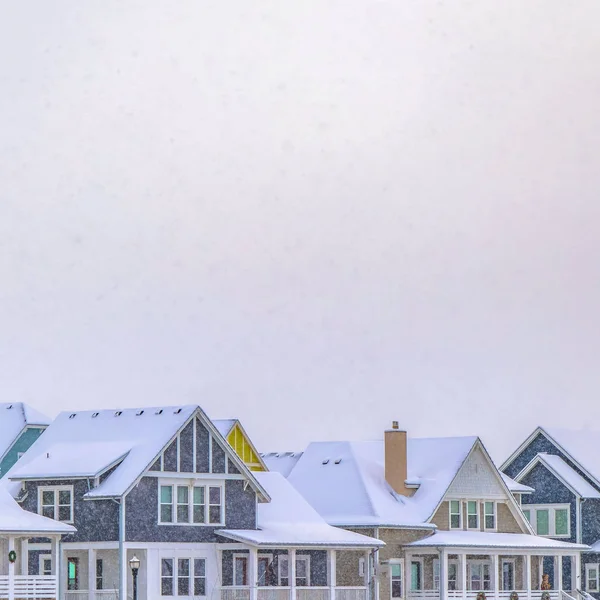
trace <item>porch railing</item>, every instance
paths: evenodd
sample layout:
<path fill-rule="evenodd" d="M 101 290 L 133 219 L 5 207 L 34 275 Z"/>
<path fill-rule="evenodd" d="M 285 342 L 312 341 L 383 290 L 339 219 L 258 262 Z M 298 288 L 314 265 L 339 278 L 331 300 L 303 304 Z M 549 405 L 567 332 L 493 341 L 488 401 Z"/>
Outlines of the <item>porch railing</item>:
<path fill-rule="evenodd" d="M 296 600 L 330 600 L 330 591 L 328 587 L 296 587 Z"/>
<path fill-rule="evenodd" d="M 269 587 L 257 587 L 257 600 L 331 600 L 330 588 L 325 586 L 311 587 L 295 587 L 295 599 L 292 595 L 292 591 L 290 587 L 269 586 Z M 359 586 L 355 587 L 344 587 L 338 586 L 334 588 L 335 590 L 335 600 L 368 600 L 368 588 Z M 225 587 L 221 587 L 221 600 L 251 600 L 250 587 L 246 586 L 229 586 Z"/>
<path fill-rule="evenodd" d="M 486 600 L 509 600 L 512 591 L 516 591 L 520 600 L 527 600 L 529 597 L 532 600 L 540 600 L 544 592 L 539 590 L 531 590 L 529 596 L 527 590 L 513 590 L 509 591 L 491 590 L 485 590 Z M 438 590 L 413 590 L 408 593 L 408 600 L 439 600 L 440 594 Z M 461 590 L 449 590 L 447 593 L 447 600 L 461 600 L 465 598 L 468 600 L 476 600 L 477 596 L 480 592 L 468 590 L 466 593 Z M 550 600 L 568 600 L 568 594 L 558 590 L 549 590 Z M 338 595 L 336 591 L 336 600 Z"/>
<path fill-rule="evenodd" d="M 57 581 L 55 576 L 14 576 L 14 598 L 26 600 L 35 599 L 52 599 L 56 598 L 57 590 Z M 9 580 L 8 576 L 0 576 L 0 599 L 7 599 L 9 596 Z"/>
<path fill-rule="evenodd" d="M 287 587 L 267 586 L 269 587 L 259 587 L 257 590 L 257 600 L 290 600 L 291 592 L 291 588 Z"/>
<path fill-rule="evenodd" d="M 368 600 L 368 591 L 366 587 L 335 587 L 335 600 Z"/>
<path fill-rule="evenodd" d="M 65 600 L 119 600 L 119 591 L 116 589 L 105 589 L 101 590 L 68 590 L 64 592 L 64 596 Z"/>

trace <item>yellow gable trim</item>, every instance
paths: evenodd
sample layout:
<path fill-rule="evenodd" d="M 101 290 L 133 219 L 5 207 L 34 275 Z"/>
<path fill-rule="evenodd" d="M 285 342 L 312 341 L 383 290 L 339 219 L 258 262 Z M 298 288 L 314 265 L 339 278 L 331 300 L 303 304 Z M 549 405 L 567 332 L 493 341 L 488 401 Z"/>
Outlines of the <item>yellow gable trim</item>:
<path fill-rule="evenodd" d="M 264 471 L 260 460 L 252 448 L 252 446 L 244 433 L 237 424 L 236 424 L 228 435 L 227 440 L 236 453 L 252 471 Z"/>

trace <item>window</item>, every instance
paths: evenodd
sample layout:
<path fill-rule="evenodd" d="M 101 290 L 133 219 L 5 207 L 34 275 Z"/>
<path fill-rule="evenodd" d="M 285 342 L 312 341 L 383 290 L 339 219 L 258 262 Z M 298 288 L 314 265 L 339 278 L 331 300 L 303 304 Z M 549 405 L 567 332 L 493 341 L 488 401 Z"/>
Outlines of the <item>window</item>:
<path fill-rule="evenodd" d="M 223 525 L 224 505 L 223 485 L 212 485 L 208 486 L 163 484 L 160 486 L 159 503 L 159 524 L 194 524 Z M 207 495 L 209 501 L 207 506 L 206 500 Z"/>
<path fill-rule="evenodd" d="M 484 529 L 489 530 L 496 530 L 496 517 L 495 502 L 487 501 L 484 504 Z"/>
<path fill-rule="evenodd" d="M 39 555 L 39 575 L 44 576 L 48 576 L 52 575 L 52 562 L 51 555 Z"/>
<path fill-rule="evenodd" d="M 40 487 L 38 490 L 38 513 L 44 516 L 60 521 L 69 523 L 73 522 L 73 486 L 57 486 L 55 487 Z"/>
<path fill-rule="evenodd" d="M 103 584 L 103 560 L 101 559 L 97 559 L 96 562 L 96 590 L 102 590 L 104 589 Z"/>
<path fill-rule="evenodd" d="M 515 589 L 515 561 L 511 559 L 502 560 L 502 590 L 507 591 L 511 591 Z"/>
<path fill-rule="evenodd" d="M 75 557 L 69 557 L 67 560 L 67 589 L 70 591 L 79 590 L 79 559 Z"/>
<path fill-rule="evenodd" d="M 458 500 L 450 500 L 450 529 L 461 529 L 462 527 L 461 502 Z"/>
<path fill-rule="evenodd" d="M 448 563 L 448 590 L 453 591 L 457 590 L 458 570 L 458 562 L 454 560 L 450 560 Z M 434 590 L 439 590 L 439 559 L 434 558 L 433 564 L 433 568 Z"/>
<path fill-rule="evenodd" d="M 310 556 L 297 555 L 295 563 L 296 567 L 296 586 L 301 587 L 305 587 L 310 586 Z M 278 582 L 279 586 L 289 586 L 289 569 L 288 556 L 280 555 L 278 561 Z"/>
<path fill-rule="evenodd" d="M 403 574 L 402 563 L 392 563 L 390 566 L 391 588 L 391 598 L 401 598 L 403 595 Z"/>
<path fill-rule="evenodd" d="M 523 505 L 523 512 L 525 516 L 531 524 L 537 535 L 553 537 L 570 537 L 570 505 L 566 504 L 562 505 Z"/>
<path fill-rule="evenodd" d="M 245 555 L 234 555 L 234 586 L 244 586 L 248 585 L 248 557 Z"/>
<path fill-rule="evenodd" d="M 467 529 L 479 529 L 479 524 L 478 501 L 467 501 Z"/>
<path fill-rule="evenodd" d="M 161 596 L 193 597 L 206 595 L 206 564 L 204 558 L 163 558 L 161 561 Z"/>
<path fill-rule="evenodd" d="M 410 589 L 413 591 L 417 591 L 422 589 L 422 577 L 423 565 L 420 560 L 412 560 L 410 566 L 411 572 L 411 576 Z"/>
<path fill-rule="evenodd" d="M 490 564 L 486 562 L 476 561 L 469 562 L 470 578 L 469 576 L 470 584 L 470 589 L 473 591 L 483 591 L 491 589 Z"/>
<path fill-rule="evenodd" d="M 167 559 L 163 558 L 161 561 L 161 595 L 166 596 L 173 596 L 174 587 L 173 582 L 174 578 L 173 567 L 173 559 Z"/>
<path fill-rule="evenodd" d="M 586 591 L 595 593 L 599 591 L 599 564 L 585 564 L 586 582 Z"/>

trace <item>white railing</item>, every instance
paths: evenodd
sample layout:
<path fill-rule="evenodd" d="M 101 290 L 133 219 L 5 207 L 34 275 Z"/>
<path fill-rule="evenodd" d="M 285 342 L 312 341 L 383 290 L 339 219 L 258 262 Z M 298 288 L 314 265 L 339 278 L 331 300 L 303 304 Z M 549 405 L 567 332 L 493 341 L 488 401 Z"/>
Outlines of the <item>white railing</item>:
<path fill-rule="evenodd" d="M 14 597 L 20 600 L 41 599 L 55 599 L 57 591 L 57 582 L 55 576 L 15 576 L 13 580 Z M 9 580 L 8 576 L 0 576 L 0 599 L 7 599 L 9 596 Z"/>
<path fill-rule="evenodd" d="M 335 600 L 368 600 L 367 589 L 366 587 L 335 587 Z"/>
<path fill-rule="evenodd" d="M 527 590 L 513 590 L 509 591 L 489 590 L 484 591 L 487 600 L 510 600 L 510 596 L 513 591 L 516 591 L 520 600 L 540 600 L 545 591 L 535 590 L 531 590 L 529 596 Z M 440 600 L 440 595 L 438 590 L 413 590 L 408 593 L 408 600 Z M 473 591 L 469 590 L 465 592 L 462 590 L 449 590 L 447 593 L 447 600 L 462 600 L 465 598 L 468 600 L 475 600 L 480 591 Z M 547 592 L 550 596 L 550 600 L 575 600 L 567 593 L 556 590 L 551 590 Z"/>
<path fill-rule="evenodd" d="M 64 592 L 65 600 L 119 600 L 119 591 L 116 589 L 104 589 L 102 590 L 68 590 Z"/>
<path fill-rule="evenodd" d="M 288 587 L 266 586 L 268 587 L 259 587 L 257 591 L 257 600 L 290 600 L 291 589 Z"/>
<path fill-rule="evenodd" d="M 91 596 L 97 600 L 119 600 L 119 589 L 105 589 L 101 590 L 96 590 L 92 592 L 93 596 Z"/>
<path fill-rule="evenodd" d="M 241 586 L 235 587 L 221 587 L 221 600 L 250 600 L 250 590 L 248 586 L 242 587 Z"/>
<path fill-rule="evenodd" d="M 297 587 L 296 590 L 296 600 L 330 600 L 330 591 L 328 587 Z"/>
<path fill-rule="evenodd" d="M 595 599 L 592 595 L 587 592 L 586 591 L 577 589 L 576 592 L 578 596 L 584 600 L 595 600 Z"/>

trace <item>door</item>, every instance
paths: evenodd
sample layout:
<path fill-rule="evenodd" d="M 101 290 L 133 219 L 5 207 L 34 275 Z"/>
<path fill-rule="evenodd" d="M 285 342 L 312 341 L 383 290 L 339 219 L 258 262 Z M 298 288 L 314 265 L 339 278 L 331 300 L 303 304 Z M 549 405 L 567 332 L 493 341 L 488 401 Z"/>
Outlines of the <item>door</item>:
<path fill-rule="evenodd" d="M 507 591 L 511 591 L 515 589 L 515 562 L 512 560 L 502 560 L 502 590 Z"/>
<path fill-rule="evenodd" d="M 234 556 L 234 586 L 248 586 L 248 556 Z"/>
<path fill-rule="evenodd" d="M 272 562 L 272 558 L 269 556 L 259 556 L 257 565 L 258 567 L 258 576 L 257 583 L 259 587 L 270 586 L 274 583 L 271 581 L 270 572 Z"/>

